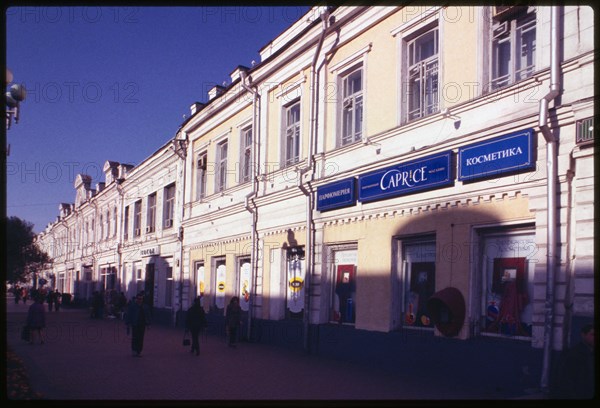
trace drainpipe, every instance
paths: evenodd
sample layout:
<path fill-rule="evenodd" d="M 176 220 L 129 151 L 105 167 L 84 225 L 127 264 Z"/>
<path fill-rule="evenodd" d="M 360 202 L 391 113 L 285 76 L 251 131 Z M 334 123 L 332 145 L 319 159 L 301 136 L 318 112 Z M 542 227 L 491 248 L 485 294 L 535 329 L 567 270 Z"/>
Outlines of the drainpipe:
<path fill-rule="evenodd" d="M 318 100 L 317 93 L 318 95 L 317 63 L 325 37 L 327 33 L 330 13 L 328 7 L 324 6 L 321 11 L 320 17 L 322 24 L 322 30 L 312 62 L 311 67 L 311 84 L 310 119 L 311 123 L 309 135 L 309 147 L 307 167 L 299 171 L 298 186 L 307 199 L 306 212 L 306 248 L 305 255 L 306 263 L 305 280 L 304 284 L 305 290 L 305 310 L 303 322 L 303 343 L 305 351 L 309 351 L 309 342 L 310 302 L 311 297 L 310 292 L 311 277 L 313 272 L 314 256 L 314 244 L 313 239 L 314 231 L 313 208 L 313 192 L 311 186 L 314 176 L 315 171 L 316 137 L 318 130 L 317 108 Z M 307 187 L 303 186 L 305 182 Z"/>
<path fill-rule="evenodd" d="M 119 269 L 123 278 L 121 282 L 121 289 L 125 295 L 128 295 L 127 290 L 127 283 L 125 273 L 125 264 L 123 261 L 123 247 L 125 243 L 125 194 L 123 191 L 123 183 L 124 179 L 121 178 L 116 180 L 117 186 L 117 193 L 119 193 L 119 198 L 121 210 L 121 215 L 119 218 L 119 228 L 117 232 L 117 250 Z"/>
<path fill-rule="evenodd" d="M 548 104 L 559 95 L 561 86 L 560 80 L 559 41 L 559 7 L 553 6 L 551 10 L 551 37 L 550 41 L 551 55 L 550 74 L 551 78 L 550 91 L 540 100 L 539 127 L 546 141 L 547 167 L 547 261 L 546 265 L 547 273 L 545 310 L 543 364 L 540 386 L 544 393 L 549 392 L 551 357 L 553 338 L 553 329 L 555 290 L 555 273 L 557 257 L 557 209 L 558 202 L 557 197 L 558 165 L 558 139 L 548 124 L 549 111 Z"/>
<path fill-rule="evenodd" d="M 172 322 L 174 326 L 177 326 L 183 313 L 183 289 L 184 281 L 183 277 L 184 273 L 184 265 L 183 261 L 184 257 L 184 229 L 183 224 L 185 213 L 185 191 L 187 163 L 186 163 L 189 140 L 187 133 L 182 131 L 184 138 L 178 138 L 181 134 L 181 128 L 180 128 L 174 141 L 174 150 L 180 161 L 180 169 L 178 173 L 178 177 L 177 184 L 181 182 L 180 187 L 176 190 L 180 199 L 180 210 L 178 224 L 179 228 L 177 237 L 179 248 L 179 259 L 178 263 L 179 273 L 179 289 L 178 293 L 179 313 L 173 310 L 172 315 Z"/>
<path fill-rule="evenodd" d="M 254 302 L 256 295 L 258 272 L 258 229 L 257 225 L 258 219 L 258 214 L 255 201 L 258 191 L 259 169 L 259 131 L 258 127 L 259 103 L 259 94 L 256 85 L 251 83 L 251 79 L 246 71 L 242 70 L 240 73 L 242 87 L 253 96 L 252 135 L 252 167 L 253 171 L 252 178 L 252 190 L 245 198 L 245 207 L 252 215 L 251 248 L 251 280 L 252 284 L 247 323 L 247 336 L 250 340 L 251 332 L 251 326 Z"/>

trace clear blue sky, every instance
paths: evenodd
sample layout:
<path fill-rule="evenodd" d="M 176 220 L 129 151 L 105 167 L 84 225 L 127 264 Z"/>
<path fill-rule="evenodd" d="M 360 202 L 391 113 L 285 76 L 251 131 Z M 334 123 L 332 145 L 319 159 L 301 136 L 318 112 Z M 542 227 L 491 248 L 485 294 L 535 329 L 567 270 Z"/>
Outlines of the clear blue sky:
<path fill-rule="evenodd" d="M 215 84 L 230 83 L 230 73 L 239 65 L 251 66 L 252 61 L 260 62 L 258 51 L 307 12 L 309 7 L 259 7 L 237 6 L 185 8 L 181 7 L 81 7 L 68 8 L 42 7 L 8 8 L 6 14 L 6 60 L 16 82 L 25 84 L 29 94 L 21 107 L 21 120 L 6 133 L 11 155 L 7 158 L 7 215 L 19 217 L 34 224 L 34 231 L 39 232 L 57 218 L 59 203 L 75 201 L 74 178 L 78 173 L 89 173 L 94 183 L 103 181 L 102 166 L 108 160 L 137 165 L 173 137 L 193 102 L 207 100 L 207 90 Z"/>

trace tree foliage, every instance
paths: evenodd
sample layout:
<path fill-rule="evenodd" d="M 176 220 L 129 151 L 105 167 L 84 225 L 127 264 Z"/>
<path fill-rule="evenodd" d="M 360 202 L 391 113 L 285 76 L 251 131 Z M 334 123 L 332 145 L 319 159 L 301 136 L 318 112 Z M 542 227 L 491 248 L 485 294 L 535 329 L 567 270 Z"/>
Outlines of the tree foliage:
<path fill-rule="evenodd" d="M 11 283 L 23 282 L 27 281 L 31 272 L 41 270 L 44 264 L 52 261 L 49 255 L 38 247 L 34 241 L 36 235 L 33 231 L 33 224 L 14 216 L 6 218 L 5 238 L 6 246 L 6 280 Z"/>

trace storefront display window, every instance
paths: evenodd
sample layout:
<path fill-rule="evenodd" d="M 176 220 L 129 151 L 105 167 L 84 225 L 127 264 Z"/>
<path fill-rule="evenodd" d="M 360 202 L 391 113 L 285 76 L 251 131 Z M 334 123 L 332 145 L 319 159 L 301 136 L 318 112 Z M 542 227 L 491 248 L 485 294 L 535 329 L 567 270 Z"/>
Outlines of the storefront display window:
<path fill-rule="evenodd" d="M 403 326 L 432 328 L 433 327 L 429 313 L 427 309 L 427 300 L 435 293 L 436 249 L 435 238 L 431 237 L 418 238 L 405 240 L 402 241 L 402 248 L 403 270 L 402 277 L 404 302 L 403 303 Z"/>
<path fill-rule="evenodd" d="M 532 332 L 532 306 L 531 301 L 533 290 L 533 265 L 529 265 L 536 260 L 537 252 L 534 234 L 529 231 L 496 231 L 482 234 L 481 246 L 483 272 L 482 287 L 483 292 L 481 317 L 482 333 L 490 335 L 494 334 L 501 335 L 530 337 Z"/>
<path fill-rule="evenodd" d="M 337 250 L 332 252 L 333 267 L 333 289 L 331 313 L 330 320 L 337 323 L 344 324 L 354 324 L 356 316 L 356 283 L 357 261 L 357 251 L 354 249 L 350 250 Z"/>
<path fill-rule="evenodd" d="M 292 247 L 287 249 L 286 259 L 287 271 L 287 298 L 286 307 L 287 317 L 300 319 L 303 318 L 305 298 L 305 253 L 303 247 Z"/>
<path fill-rule="evenodd" d="M 204 262 L 197 262 L 195 265 L 195 297 L 201 297 L 201 302 L 204 295 L 205 289 L 205 269 Z"/>
<path fill-rule="evenodd" d="M 215 260 L 215 269 L 216 275 L 214 280 L 215 284 L 215 306 L 219 309 L 225 309 L 226 278 L 226 262 L 224 258 L 220 258 Z"/>
<path fill-rule="evenodd" d="M 238 295 L 240 299 L 240 306 L 243 312 L 248 312 L 250 304 L 251 282 L 251 267 L 250 258 L 243 258 L 239 260 L 239 291 Z"/>

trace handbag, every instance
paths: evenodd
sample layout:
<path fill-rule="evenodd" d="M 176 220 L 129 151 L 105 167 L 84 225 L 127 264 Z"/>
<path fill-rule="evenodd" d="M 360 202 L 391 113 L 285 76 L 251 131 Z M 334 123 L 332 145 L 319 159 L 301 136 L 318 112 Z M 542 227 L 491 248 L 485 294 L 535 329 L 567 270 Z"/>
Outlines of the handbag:
<path fill-rule="evenodd" d="M 183 346 L 190 346 L 191 344 L 191 340 L 188 338 L 187 337 L 188 330 L 186 329 L 184 333 L 183 342 Z"/>
<path fill-rule="evenodd" d="M 21 332 L 21 339 L 24 341 L 30 341 L 31 337 L 30 327 L 28 325 L 24 325 Z"/>

